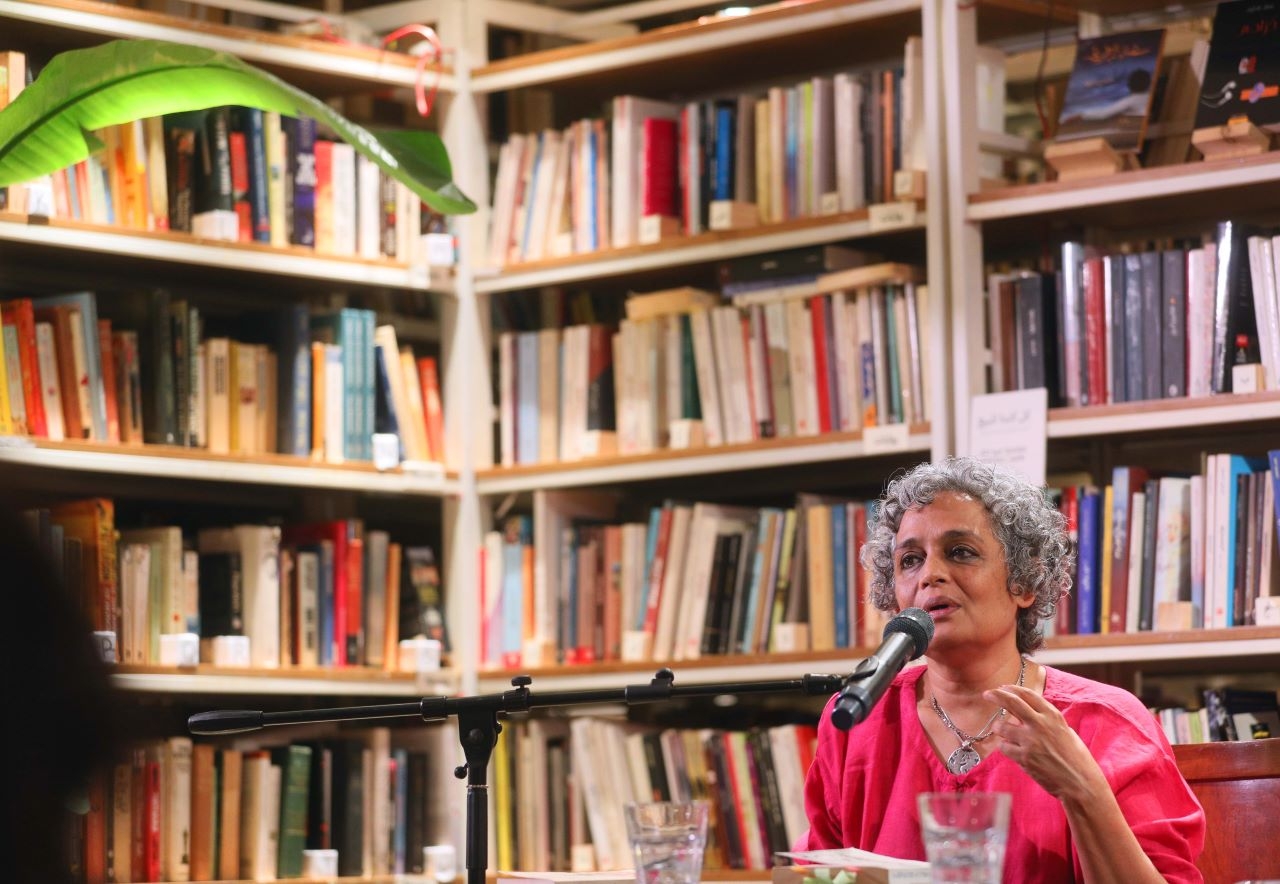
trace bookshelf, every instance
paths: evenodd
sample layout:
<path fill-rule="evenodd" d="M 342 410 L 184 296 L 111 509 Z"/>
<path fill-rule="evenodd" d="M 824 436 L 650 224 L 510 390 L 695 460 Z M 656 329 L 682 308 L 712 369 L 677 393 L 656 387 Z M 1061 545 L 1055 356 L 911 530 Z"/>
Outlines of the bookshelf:
<path fill-rule="evenodd" d="M 46 263 L 88 252 L 128 260 L 133 267 L 149 265 L 152 273 L 174 266 L 206 274 L 217 272 L 261 277 L 264 281 L 284 277 L 316 283 L 327 282 L 358 287 L 375 287 L 449 293 L 449 281 L 437 275 L 434 280 L 426 266 L 383 260 L 367 260 L 315 254 L 312 250 L 299 247 L 278 248 L 256 243 L 230 243 L 213 241 L 177 231 L 155 232 L 133 231 L 62 219 L 30 218 L 9 213 L 0 213 L 0 256 L 14 261 L 39 255 Z"/>
<path fill-rule="evenodd" d="M 1251 215 L 1280 205 L 1280 154 L 1135 171 L 1092 181 L 981 188 L 978 179 L 978 146 L 1016 155 L 1036 151 L 1024 138 L 978 130 L 970 77 L 979 40 L 1029 40 L 1044 19 L 1041 7 L 886 0 L 820 0 L 768 9 L 739 19 L 713 18 L 491 62 L 481 5 L 451 0 L 438 4 L 438 27 L 453 64 L 436 70 L 441 96 L 437 117 L 454 162 L 455 179 L 483 210 L 456 222 L 461 262 L 450 277 L 401 261 L 336 258 L 296 248 L 276 249 L 0 214 L 0 262 L 26 262 L 43 268 L 64 290 L 104 265 L 120 276 L 242 281 L 320 298 L 332 287 L 391 292 L 394 298 L 440 295 L 439 322 L 381 313 L 377 323 L 396 322 L 440 340 L 448 467 L 425 464 L 381 472 L 366 464 L 325 465 L 283 456 L 232 456 L 161 446 L 126 447 L 24 440 L 0 445 L 0 473 L 23 472 L 25 485 L 60 487 L 105 476 L 144 484 L 152 497 L 177 480 L 187 501 L 224 504 L 244 487 L 302 494 L 309 513 L 346 514 L 350 500 L 412 512 L 421 523 L 441 522 L 448 627 L 456 647 L 447 670 L 427 678 L 360 670 L 225 670 L 119 666 L 112 683 L 134 699 L 193 697 L 216 706 L 228 697 L 347 698 L 486 693 L 506 690 L 515 674 L 532 674 L 536 691 L 611 688 L 646 680 L 664 664 L 687 682 L 786 678 L 813 671 L 845 671 L 865 650 L 720 655 L 696 660 L 486 669 L 481 663 L 478 552 L 499 508 L 539 492 L 603 489 L 625 496 L 644 483 L 701 480 L 745 487 L 762 471 L 812 476 L 814 468 L 844 471 L 870 488 L 907 458 L 923 460 L 965 450 L 969 399 L 981 391 L 986 356 L 981 318 L 985 255 L 1053 227 L 1086 224 L 1133 231 L 1153 214 L 1170 223 L 1217 217 L 1218 201 L 1230 199 Z M 706 272 L 726 259 L 834 243 L 913 253 L 926 268 L 930 297 L 923 341 L 930 350 L 930 421 L 894 428 L 508 467 L 494 467 L 493 301 L 549 286 L 641 286 L 653 276 Z M 730 92 L 745 67 L 753 71 L 751 87 L 836 68 L 852 57 L 882 58 L 912 34 L 924 40 L 926 199 L 910 202 L 910 222 L 885 225 L 866 209 L 495 268 L 484 259 L 491 170 L 484 112 L 489 96 L 546 88 L 580 105 L 636 90 L 655 96 Z M 179 19 L 92 0 L 0 0 L 0 25 L 17 44 L 77 46 L 119 36 L 172 40 L 235 53 L 306 88 L 336 97 L 377 87 L 406 100 L 415 64 L 408 56 Z M 1128 444 L 1170 443 L 1183 462 L 1203 439 L 1240 433 L 1256 441 L 1280 431 L 1280 392 L 1052 409 L 1048 426 L 1050 457 L 1101 471 L 1120 461 Z M 1034 659 L 1054 667 L 1107 667 L 1122 684 L 1146 673 L 1256 669 L 1280 664 L 1280 627 L 1258 626 L 1215 630 L 1054 637 Z M 391 5 L 354 11 L 352 17 L 385 29 Z M 450 810 L 459 818 L 463 789 L 446 786 Z M 725 872 L 715 880 L 756 880 L 751 872 Z M 1058 23 L 1076 21 L 1075 12 L 1054 9 Z"/>

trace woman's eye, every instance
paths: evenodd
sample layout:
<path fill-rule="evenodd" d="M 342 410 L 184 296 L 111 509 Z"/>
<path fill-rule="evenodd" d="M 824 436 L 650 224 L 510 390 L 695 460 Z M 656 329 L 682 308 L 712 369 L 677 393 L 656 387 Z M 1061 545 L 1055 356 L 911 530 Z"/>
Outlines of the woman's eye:
<path fill-rule="evenodd" d="M 971 549 L 967 547 L 958 547 L 952 550 L 952 554 L 954 557 L 965 558 L 974 556 L 975 552 Z"/>
<path fill-rule="evenodd" d="M 905 569 L 913 567 L 919 563 L 920 558 L 917 554 L 909 553 L 901 557 L 899 562 L 900 568 Z"/>

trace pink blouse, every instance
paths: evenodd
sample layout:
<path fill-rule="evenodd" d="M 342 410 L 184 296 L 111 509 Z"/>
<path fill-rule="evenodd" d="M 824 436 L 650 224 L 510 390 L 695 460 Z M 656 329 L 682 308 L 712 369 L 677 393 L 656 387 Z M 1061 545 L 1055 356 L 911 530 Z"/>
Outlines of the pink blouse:
<path fill-rule="evenodd" d="M 849 732 L 831 726 L 829 702 L 819 723 L 817 754 L 806 778 L 805 800 L 810 829 L 799 849 L 855 847 L 901 858 L 924 859 L 916 796 L 923 792 L 980 791 L 1009 792 L 1013 797 L 1004 875 L 1004 882 L 1081 882 L 1083 876 L 1062 805 L 1005 755 L 995 751 L 967 774 L 951 775 L 932 747 L 917 714 L 916 686 L 926 667 L 919 666 L 900 673 L 869 717 Z M 1044 697 L 1060 710 L 1097 760 L 1143 850 L 1169 882 L 1202 882 L 1194 861 L 1204 846 L 1205 818 L 1202 809 L 1177 768 L 1170 746 L 1149 711 L 1130 692 L 1047 667 Z"/>

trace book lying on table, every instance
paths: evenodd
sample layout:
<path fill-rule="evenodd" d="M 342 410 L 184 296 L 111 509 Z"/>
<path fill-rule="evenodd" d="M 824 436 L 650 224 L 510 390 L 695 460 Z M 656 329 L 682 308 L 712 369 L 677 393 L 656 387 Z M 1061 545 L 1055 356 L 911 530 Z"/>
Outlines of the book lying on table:
<path fill-rule="evenodd" d="M 781 852 L 775 855 L 806 863 L 803 865 L 781 866 L 772 869 L 772 884 L 865 884 L 930 884 L 930 866 L 925 861 L 896 858 L 854 848 L 792 852 Z"/>

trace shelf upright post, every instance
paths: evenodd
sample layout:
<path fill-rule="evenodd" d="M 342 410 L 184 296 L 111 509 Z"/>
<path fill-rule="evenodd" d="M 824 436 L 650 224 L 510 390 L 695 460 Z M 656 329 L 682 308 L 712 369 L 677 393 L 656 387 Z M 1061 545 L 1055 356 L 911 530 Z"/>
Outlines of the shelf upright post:
<path fill-rule="evenodd" d="M 979 225 L 967 219 L 968 196 L 979 189 L 979 153 L 977 92 L 973 86 L 977 68 L 977 27 L 978 5 L 960 0 L 936 0 L 941 12 L 941 31 L 948 38 L 939 40 L 942 60 L 940 86 L 943 91 L 945 123 L 947 178 L 946 220 L 950 272 L 947 277 L 954 295 L 950 305 L 950 328 L 954 435 L 956 453 L 963 454 L 969 450 L 968 428 L 971 397 L 984 392 L 985 347 L 982 308 L 982 293 L 984 289 L 982 232 Z M 928 119 L 938 118 L 927 110 Z"/>
<path fill-rule="evenodd" d="M 489 361 L 489 297 L 475 293 L 475 267 L 483 252 L 490 200 L 488 151 L 484 123 L 486 99 L 471 90 L 471 71 L 487 63 L 487 26 L 481 4 L 455 0 L 442 0 L 436 7 L 436 26 L 442 45 L 451 50 L 456 92 L 441 99 L 441 135 L 452 160 L 454 181 L 478 206 L 475 214 L 452 219 L 458 240 L 454 298 L 443 298 L 441 368 L 445 407 L 445 463 L 459 474 L 459 494 L 443 502 L 443 529 L 446 584 L 446 618 L 452 641 L 451 664 L 459 673 L 459 693 L 464 696 L 476 694 L 479 668 L 480 611 L 473 601 L 480 580 L 477 554 L 488 526 L 476 483 L 476 469 L 491 465 L 492 412 Z M 447 816 L 450 821 L 449 841 L 461 850 L 465 846 L 464 816 L 455 805 Z M 482 783 L 485 771 L 476 772 Z"/>
<path fill-rule="evenodd" d="M 927 353 L 929 396 L 926 406 L 931 429 L 931 459 L 935 460 L 955 450 L 953 397 L 948 387 L 952 352 L 947 320 L 950 302 L 964 291 L 951 284 L 948 261 L 948 151 L 942 124 L 943 88 L 946 70 L 941 56 L 943 40 L 939 4 L 934 0 L 926 0 L 920 5 L 923 50 L 924 108 L 926 151 L 926 235 L 928 298 L 926 315 L 922 316 L 922 351 Z"/>

